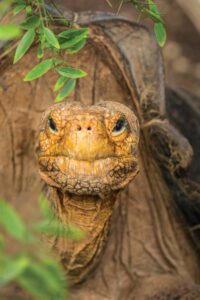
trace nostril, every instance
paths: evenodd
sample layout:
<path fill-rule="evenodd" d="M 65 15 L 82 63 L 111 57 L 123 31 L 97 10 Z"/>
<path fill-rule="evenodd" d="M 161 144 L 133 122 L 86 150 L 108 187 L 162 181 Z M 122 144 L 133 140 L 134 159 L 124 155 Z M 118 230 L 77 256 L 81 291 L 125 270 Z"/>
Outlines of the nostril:
<path fill-rule="evenodd" d="M 77 131 L 81 131 L 82 127 L 81 129 L 81 126 L 78 126 L 77 129 Z"/>
<path fill-rule="evenodd" d="M 89 130 L 92 130 L 91 126 L 89 126 L 88 125 L 87 130 L 91 131 Z"/>

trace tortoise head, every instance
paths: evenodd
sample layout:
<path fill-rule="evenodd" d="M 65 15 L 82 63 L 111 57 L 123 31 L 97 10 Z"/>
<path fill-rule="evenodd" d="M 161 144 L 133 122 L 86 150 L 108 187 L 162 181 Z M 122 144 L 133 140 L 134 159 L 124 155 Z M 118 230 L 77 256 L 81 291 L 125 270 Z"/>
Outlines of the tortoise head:
<path fill-rule="evenodd" d="M 86 106 L 76 102 L 70 103 L 65 102 L 51 106 L 44 114 L 40 130 L 38 149 L 37 153 L 38 157 L 40 174 L 47 184 L 58 188 L 65 192 L 81 195 L 93 195 L 106 194 L 116 190 L 122 189 L 128 182 L 134 178 L 138 171 L 137 156 L 137 150 L 139 138 L 139 127 L 137 119 L 135 115 L 130 109 L 123 105 L 116 102 L 105 102 L 92 106 Z"/>

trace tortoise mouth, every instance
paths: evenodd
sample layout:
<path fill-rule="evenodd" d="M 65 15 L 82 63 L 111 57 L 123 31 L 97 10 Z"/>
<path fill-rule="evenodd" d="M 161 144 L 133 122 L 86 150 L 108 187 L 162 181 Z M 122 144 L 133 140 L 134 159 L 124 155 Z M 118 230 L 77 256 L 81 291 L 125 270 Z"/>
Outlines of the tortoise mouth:
<path fill-rule="evenodd" d="M 117 157 L 99 158 L 92 161 L 81 160 L 73 159 L 63 155 L 53 156 L 44 155 L 39 157 L 40 176 L 50 185 L 60 188 L 64 191 L 66 191 L 80 195 L 95 195 L 103 193 L 107 193 L 122 188 L 134 177 L 137 172 L 137 162 L 132 156 L 122 157 Z"/>

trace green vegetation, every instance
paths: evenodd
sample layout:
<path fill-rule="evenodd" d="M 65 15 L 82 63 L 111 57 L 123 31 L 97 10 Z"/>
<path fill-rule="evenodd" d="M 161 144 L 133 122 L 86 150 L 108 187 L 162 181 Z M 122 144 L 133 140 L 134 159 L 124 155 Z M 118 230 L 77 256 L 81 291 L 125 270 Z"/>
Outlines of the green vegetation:
<path fill-rule="evenodd" d="M 135 9 L 140 13 L 140 18 L 142 15 L 146 16 L 151 19 L 154 23 L 154 29 L 156 40 L 160 47 L 163 47 L 165 44 L 167 36 L 164 24 L 164 21 L 162 17 L 154 0 L 121 0 L 118 9 L 117 13 L 118 15 L 123 5 L 128 3 L 132 4 Z M 112 7 L 112 1 L 110 0 L 106 0 L 110 7 Z"/>
<path fill-rule="evenodd" d="M 0 19 L 7 13 L 11 13 L 14 17 L 19 14 L 23 16 L 23 21 L 19 24 L 4 24 L 0 25 L 0 40 L 9 40 L 22 35 L 18 43 L 14 56 L 14 63 L 16 63 L 23 58 L 33 44 L 37 44 L 37 50 L 36 54 L 39 62 L 28 73 L 23 80 L 30 81 L 37 79 L 53 69 L 57 72 L 59 77 L 54 87 L 54 92 L 58 93 L 55 98 L 55 102 L 59 102 L 69 95 L 74 89 L 76 85 L 76 80 L 87 75 L 83 70 L 77 70 L 66 65 L 66 61 L 63 57 L 64 51 L 68 55 L 76 53 L 83 48 L 89 33 L 89 28 L 80 28 L 76 25 L 72 24 L 62 16 L 60 12 L 56 7 L 54 1 L 50 1 L 53 7 L 58 10 L 60 17 L 53 17 L 48 10 L 44 0 L 36 0 L 32 1 L 26 0 L 4 0 L 0 5 Z M 140 13 L 149 17 L 154 23 L 154 29 L 157 42 L 161 46 L 165 45 L 166 37 L 166 33 L 163 20 L 155 3 L 153 0 L 147 0 L 143 1 L 139 0 L 121 0 L 117 13 L 119 13 L 122 6 L 126 3 L 131 3 Z M 53 31 L 52 26 L 55 21 L 64 24 L 67 29 L 62 32 L 57 33 Z M 111 0 L 107 0 L 108 4 L 112 6 Z"/>
<path fill-rule="evenodd" d="M 0 212 L 1 210 L 0 224 L 1 232 L 4 232 L 0 236 L 0 288 L 14 281 L 36 298 L 43 300 L 56 299 L 64 300 L 67 296 L 67 288 L 65 276 L 61 267 L 56 261 L 50 253 L 48 255 L 42 242 L 38 237 L 42 234 L 49 236 L 54 236 L 63 237 L 69 239 L 82 239 L 84 236 L 83 232 L 78 229 L 71 226 L 65 226 L 56 219 L 53 212 L 50 208 L 47 201 L 43 195 L 40 195 L 39 204 L 42 219 L 35 224 L 35 222 L 29 229 L 14 209 L 8 202 L 1 198 L 0 199 Z M 12 242 L 17 250 L 13 251 L 8 251 L 10 246 Z"/>

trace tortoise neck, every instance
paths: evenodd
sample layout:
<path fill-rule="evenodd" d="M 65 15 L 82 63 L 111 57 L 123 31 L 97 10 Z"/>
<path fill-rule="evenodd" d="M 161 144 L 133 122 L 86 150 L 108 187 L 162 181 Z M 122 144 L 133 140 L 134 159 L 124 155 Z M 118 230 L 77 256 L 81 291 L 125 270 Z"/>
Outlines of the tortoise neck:
<path fill-rule="evenodd" d="M 76 226 L 82 230 L 87 234 L 94 234 L 94 232 L 101 231 L 105 224 L 110 218 L 112 214 L 114 204 L 116 199 L 117 193 L 113 193 L 112 195 L 108 195 L 103 197 L 95 196 L 91 196 L 85 195 L 83 196 L 66 193 L 62 193 L 56 189 L 54 193 L 57 193 L 57 197 L 52 197 L 54 206 L 55 212 L 58 217 L 63 223 Z"/>
<path fill-rule="evenodd" d="M 63 224 L 73 225 L 82 230 L 85 234 L 85 239 L 78 241 L 68 240 L 55 237 L 51 242 L 51 245 L 62 259 L 63 265 L 67 273 L 69 282 L 72 284 L 82 281 L 86 276 L 96 265 L 102 253 L 107 240 L 110 227 L 110 221 L 117 195 L 116 191 L 114 193 L 101 198 L 98 196 L 80 196 L 67 193 L 62 193 L 57 189 L 51 189 L 51 199 L 52 199 L 55 212 L 58 217 Z"/>

